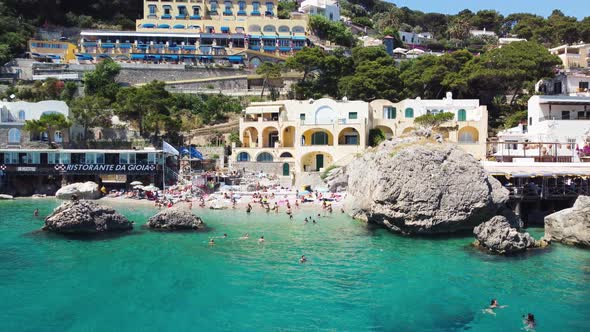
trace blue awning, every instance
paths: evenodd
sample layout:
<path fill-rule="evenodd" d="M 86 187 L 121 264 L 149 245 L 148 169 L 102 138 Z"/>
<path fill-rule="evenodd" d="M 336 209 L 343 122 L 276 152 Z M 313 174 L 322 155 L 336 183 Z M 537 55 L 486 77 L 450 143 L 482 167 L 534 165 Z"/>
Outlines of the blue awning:
<path fill-rule="evenodd" d="M 93 57 L 91 55 L 87 54 L 75 54 L 79 61 L 80 60 L 93 60 Z"/>
<path fill-rule="evenodd" d="M 222 32 L 229 32 L 230 28 L 229 30 L 229 27 L 225 26 L 222 26 L 221 29 Z"/>
<path fill-rule="evenodd" d="M 178 55 L 163 55 L 163 58 L 167 59 L 178 60 Z"/>
<path fill-rule="evenodd" d="M 83 43 L 83 46 L 86 47 L 96 47 L 97 45 L 97 43 L 95 42 L 87 42 Z"/>
<path fill-rule="evenodd" d="M 131 57 L 131 59 L 141 59 L 141 60 L 145 59 L 145 55 L 143 54 L 132 54 Z"/>
<path fill-rule="evenodd" d="M 295 40 L 306 40 L 306 37 L 304 36 L 293 36 L 292 39 Z"/>
<path fill-rule="evenodd" d="M 103 48 L 114 48 L 114 44 L 112 43 L 102 43 L 101 46 Z"/>
<path fill-rule="evenodd" d="M 119 48 L 124 49 L 129 49 L 131 48 L 131 44 L 127 43 L 123 43 L 119 45 Z"/>
<path fill-rule="evenodd" d="M 274 36 L 262 36 L 262 39 L 275 39 L 278 37 Z"/>
<path fill-rule="evenodd" d="M 101 58 L 105 59 L 106 58 L 110 58 L 110 55 L 106 54 L 101 54 L 97 56 L 97 58 Z"/>
<path fill-rule="evenodd" d="M 161 24 L 156 27 L 160 28 L 170 28 L 170 25 L 166 24 Z"/>
<path fill-rule="evenodd" d="M 192 45 L 186 45 L 181 47 L 185 50 L 196 50 L 196 46 Z"/>
<path fill-rule="evenodd" d="M 168 50 L 173 51 L 178 51 L 180 48 L 177 46 L 171 46 L 173 47 L 169 47 Z"/>
<path fill-rule="evenodd" d="M 194 58 L 197 56 L 193 55 L 181 55 L 182 58 Z"/>
<path fill-rule="evenodd" d="M 260 35 L 249 35 L 249 38 L 252 39 L 259 39 L 260 37 Z"/>
<path fill-rule="evenodd" d="M 172 27 L 175 29 L 184 29 L 185 27 L 186 26 L 181 24 L 177 24 Z"/>
<path fill-rule="evenodd" d="M 230 62 L 234 62 L 241 63 L 243 61 L 243 57 L 241 56 L 237 56 L 233 55 L 235 56 L 228 56 L 228 58 L 227 58 Z"/>
<path fill-rule="evenodd" d="M 209 55 L 199 55 L 198 58 L 201 59 L 209 59 L 209 60 L 213 59 L 213 57 Z"/>
<path fill-rule="evenodd" d="M 155 28 L 156 25 L 155 24 L 147 23 L 145 24 L 143 24 L 142 27 L 145 28 Z"/>
<path fill-rule="evenodd" d="M 53 59 L 61 59 L 61 57 L 57 55 L 56 55 L 48 54 L 50 55 L 46 55 L 46 57 Z"/>
<path fill-rule="evenodd" d="M 161 59 L 161 56 L 159 55 L 153 55 L 149 54 L 151 55 L 147 55 L 148 60 L 155 60 L 153 59 L 157 60 Z"/>
<path fill-rule="evenodd" d="M 279 47 L 279 50 L 283 52 L 287 52 L 291 51 L 291 47 Z"/>
<path fill-rule="evenodd" d="M 156 48 L 164 48 L 165 45 L 163 44 L 154 44 L 153 47 Z"/>

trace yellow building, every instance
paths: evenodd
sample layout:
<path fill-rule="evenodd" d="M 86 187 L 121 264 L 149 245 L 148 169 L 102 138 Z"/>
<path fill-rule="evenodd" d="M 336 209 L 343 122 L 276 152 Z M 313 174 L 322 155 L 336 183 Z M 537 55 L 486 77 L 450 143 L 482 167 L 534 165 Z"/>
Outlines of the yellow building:
<path fill-rule="evenodd" d="M 565 70 L 580 68 L 590 68 L 590 44 L 579 43 L 581 44 L 567 45 L 563 45 L 555 48 L 549 49 L 550 53 L 557 56 L 562 60 L 563 66 Z"/>
<path fill-rule="evenodd" d="M 68 42 L 60 41 L 29 40 L 28 45 L 31 57 L 36 59 L 47 58 L 52 60 L 55 62 L 62 62 L 66 63 L 77 58 L 75 55 L 77 49 L 76 45 Z"/>
<path fill-rule="evenodd" d="M 308 44 L 306 35 L 307 25 L 307 16 L 299 13 L 292 13 L 291 19 L 278 19 L 277 14 L 278 0 L 235 0 L 231 1 L 203 0 L 144 0 L 144 14 L 142 19 L 137 20 L 136 31 L 82 31 L 80 45 L 82 57 L 115 57 L 120 59 L 158 61 L 162 60 L 175 62 L 182 61 L 216 62 L 225 59 L 231 63 L 242 63 L 255 55 L 279 59 L 290 56 Z"/>
<path fill-rule="evenodd" d="M 428 113 L 449 112 L 454 114 L 455 118 L 444 126 L 453 128 L 445 137 L 447 141 L 456 143 L 463 149 L 479 159 L 485 158 L 488 123 L 487 107 L 479 105 L 479 100 L 454 100 L 449 92 L 446 98 L 439 100 L 408 99 L 395 103 L 385 100 L 376 100 L 370 103 L 361 101 L 335 100 L 326 98 L 306 101 L 292 100 L 256 103 L 245 109 L 239 125 L 241 146 L 234 148 L 232 164 L 237 168 L 262 171 L 287 176 L 292 173 L 315 172 L 324 170 L 333 165 L 344 166 L 354 159 L 355 155 L 364 151 L 369 145 L 369 133 L 371 129 L 380 129 L 387 138 L 402 136 L 414 131 L 414 118 Z"/>

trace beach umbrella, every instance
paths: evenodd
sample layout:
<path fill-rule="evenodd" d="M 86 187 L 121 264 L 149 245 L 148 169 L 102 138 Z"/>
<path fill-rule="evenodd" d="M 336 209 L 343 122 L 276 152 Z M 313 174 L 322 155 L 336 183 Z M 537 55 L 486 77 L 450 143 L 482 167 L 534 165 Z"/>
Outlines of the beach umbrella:
<path fill-rule="evenodd" d="M 149 186 L 145 186 L 143 189 L 143 190 L 148 191 L 157 191 L 161 190 L 157 187 L 151 184 Z"/>
<path fill-rule="evenodd" d="M 143 183 L 139 181 L 134 181 L 129 184 L 132 186 L 144 185 L 143 184 Z"/>
<path fill-rule="evenodd" d="M 144 186 L 142 185 L 137 185 L 133 186 L 133 189 L 139 189 L 143 190 L 144 188 Z"/>

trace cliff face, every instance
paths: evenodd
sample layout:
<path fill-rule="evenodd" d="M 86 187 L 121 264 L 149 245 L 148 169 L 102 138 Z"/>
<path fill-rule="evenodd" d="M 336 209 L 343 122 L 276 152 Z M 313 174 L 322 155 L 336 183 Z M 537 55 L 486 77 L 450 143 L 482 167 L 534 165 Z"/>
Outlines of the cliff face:
<path fill-rule="evenodd" d="M 382 225 L 393 231 L 405 234 L 436 234 L 470 230 L 499 213 L 508 199 L 508 193 L 495 178 L 488 175 L 476 159 L 454 145 L 437 143 L 416 137 L 409 137 L 387 141 L 381 144 L 375 151 L 366 153 L 341 170 L 334 172 L 334 176 L 327 179 L 328 185 L 342 188 L 342 183 L 346 179 L 348 195 L 345 202 L 345 208 L 354 218 Z"/>

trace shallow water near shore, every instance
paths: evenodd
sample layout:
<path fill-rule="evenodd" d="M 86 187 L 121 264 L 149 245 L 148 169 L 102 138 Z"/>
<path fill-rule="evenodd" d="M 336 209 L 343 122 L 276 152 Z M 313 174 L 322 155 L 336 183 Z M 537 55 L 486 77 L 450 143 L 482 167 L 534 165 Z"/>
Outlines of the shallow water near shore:
<path fill-rule="evenodd" d="M 469 236 L 446 239 L 415 239 L 398 236 L 354 221 L 340 213 L 318 219 L 318 224 L 303 224 L 303 219 L 310 211 L 297 211 L 293 222 L 283 214 L 258 212 L 248 215 L 242 210 L 209 211 L 194 209 L 212 230 L 208 232 L 171 233 L 150 231 L 140 227 L 156 209 L 115 204 L 117 210 L 136 222 L 135 230 L 128 235 L 89 239 L 71 238 L 36 231 L 44 224 L 42 218 L 31 217 L 37 207 L 43 217 L 60 203 L 53 199 L 0 201 L 0 331 L 187 331 L 319 331 L 519 331 L 522 326 L 521 315 L 533 312 L 539 322 L 536 331 L 581 331 L 590 329 L 590 251 L 558 245 L 546 250 L 509 258 L 485 255 L 469 246 L 473 238 Z M 496 310 L 495 316 L 481 312 L 493 297 L 508 308 Z M 531 229 L 532 236 L 541 237 L 543 229 Z M 298 259 L 304 253 L 309 263 L 299 264 Z M 243 233 L 250 233 L 250 240 L 238 240 Z M 218 237 L 214 246 L 207 245 L 210 237 Z M 256 242 L 261 234 L 267 239 L 263 245 Z"/>

